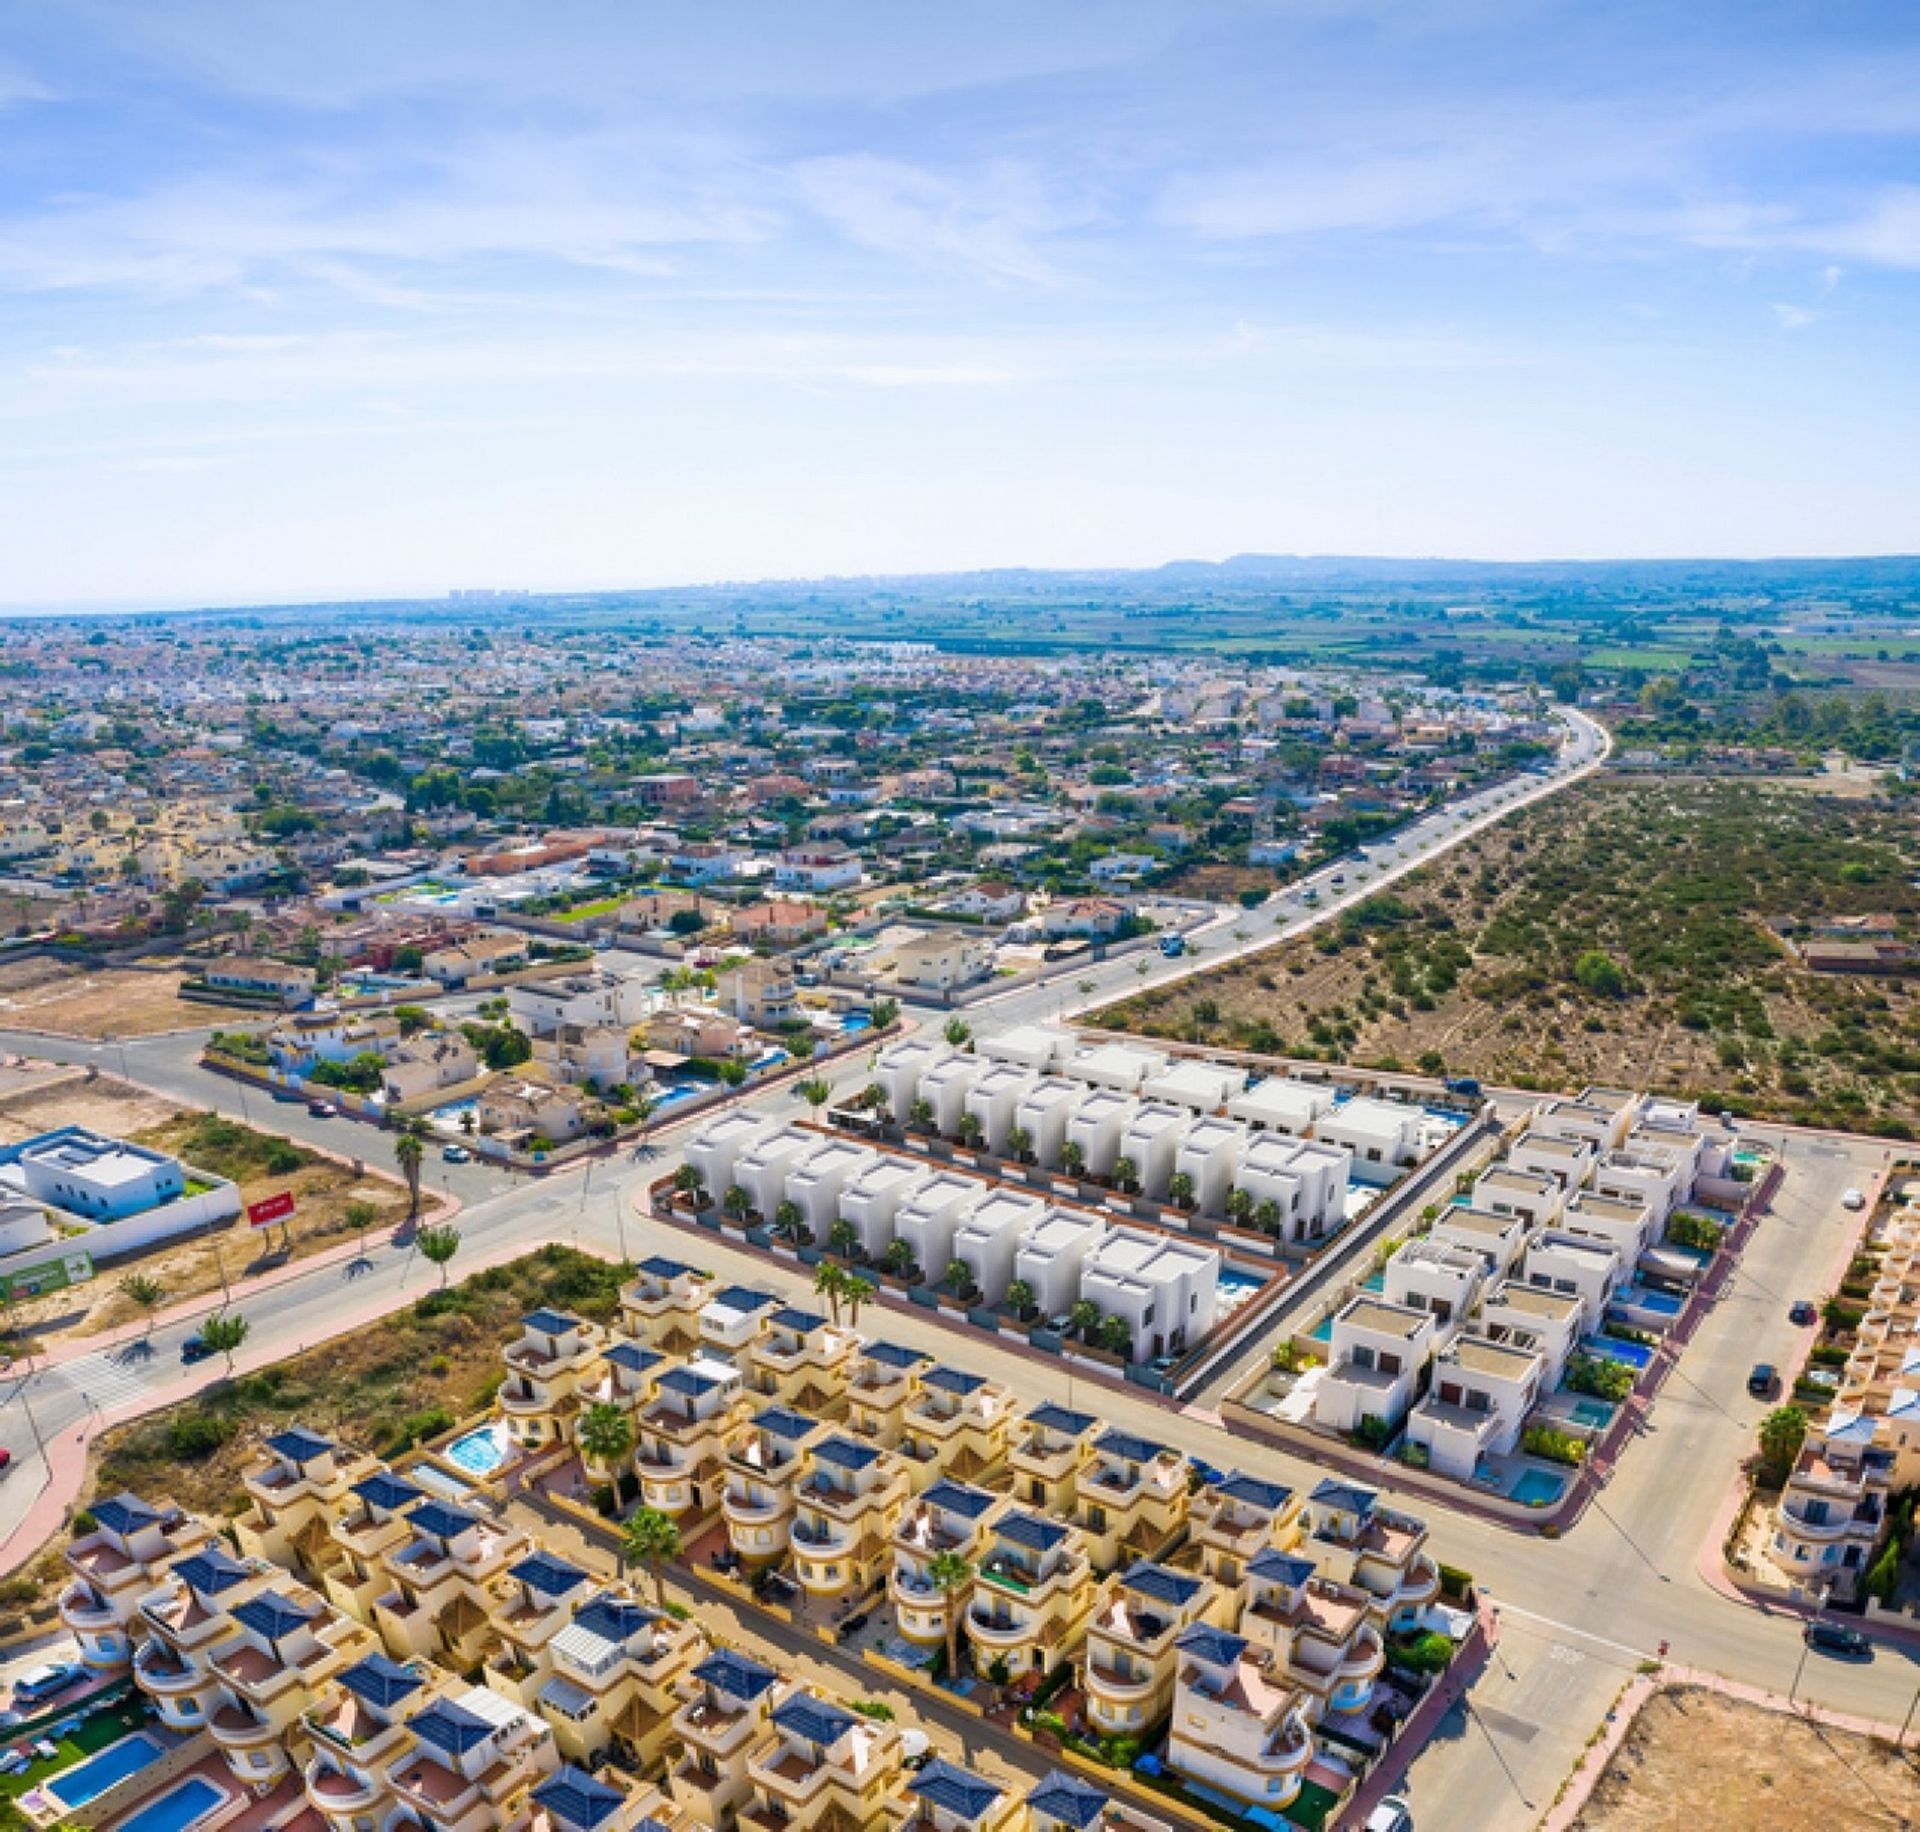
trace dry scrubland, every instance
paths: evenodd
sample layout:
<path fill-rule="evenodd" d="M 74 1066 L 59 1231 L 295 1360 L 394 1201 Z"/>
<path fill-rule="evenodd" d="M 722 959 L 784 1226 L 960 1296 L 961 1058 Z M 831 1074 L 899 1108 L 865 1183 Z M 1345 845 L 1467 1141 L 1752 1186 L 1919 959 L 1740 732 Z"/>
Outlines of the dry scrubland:
<path fill-rule="evenodd" d="M 1809 974 L 1777 937 L 1773 924 L 1882 913 L 1920 929 L 1920 815 L 1906 806 L 1746 783 L 1660 783 L 1600 777 L 1509 821 L 1307 937 L 1161 991 L 1146 991 L 1106 1009 L 1095 1022 L 1190 1042 L 1548 1087 L 1609 1083 L 1679 1090 L 1751 1114 L 1911 1136 L 1920 1126 L 1920 980 Z"/>
<path fill-rule="evenodd" d="M 1907 1828 L 1920 1821 L 1920 1770 L 1886 1744 L 1816 1725 L 1703 1690 L 1682 1686 L 1657 1693 L 1645 1704 L 1575 1823 L 1578 1832 L 1676 1832 L 1684 1830 L 1787 1832 Z"/>
<path fill-rule="evenodd" d="M 142 1036 L 207 1025 L 244 1010 L 257 1017 L 257 1008 L 180 997 L 181 974 L 175 969 L 88 969 L 43 957 L 0 965 L 0 1028 L 19 1028 L 92 1039 Z"/>

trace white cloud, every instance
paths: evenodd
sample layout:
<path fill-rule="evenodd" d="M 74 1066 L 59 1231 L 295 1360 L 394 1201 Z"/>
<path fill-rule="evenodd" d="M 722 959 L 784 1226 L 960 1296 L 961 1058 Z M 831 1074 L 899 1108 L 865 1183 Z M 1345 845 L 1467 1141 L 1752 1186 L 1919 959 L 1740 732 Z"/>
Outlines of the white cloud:
<path fill-rule="evenodd" d="M 1772 307 L 1773 316 L 1779 328 L 1786 331 L 1798 331 L 1809 327 L 1817 321 L 1821 314 L 1807 307 L 1790 303 L 1775 303 Z"/>

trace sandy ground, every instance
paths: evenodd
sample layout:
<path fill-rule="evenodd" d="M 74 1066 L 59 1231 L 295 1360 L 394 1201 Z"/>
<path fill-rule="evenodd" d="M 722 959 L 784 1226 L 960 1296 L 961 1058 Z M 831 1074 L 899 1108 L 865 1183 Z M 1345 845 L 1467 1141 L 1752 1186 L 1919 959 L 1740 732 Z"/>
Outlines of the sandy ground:
<path fill-rule="evenodd" d="M 1920 1817 L 1920 1768 L 1874 1742 L 1702 1690 L 1679 1688 L 1658 1693 L 1644 1707 L 1576 1823 L 1579 1832 L 1701 1832 L 1765 1827 L 1768 1832 L 1911 1827 Z"/>
<path fill-rule="evenodd" d="M 82 1037 L 137 1036 L 212 1024 L 231 1017 L 260 1017 L 258 1010 L 180 998 L 180 975 L 175 971 L 89 970 L 42 958 L 0 966 L 0 1027 L 14 1026 Z"/>
<path fill-rule="evenodd" d="M 0 1090 L 0 1144 L 12 1144 L 60 1126 L 79 1125 L 113 1136 L 122 1136 L 178 1118 L 181 1109 L 166 1097 L 105 1077 L 89 1082 L 85 1071 L 61 1068 L 51 1077 L 32 1077 L 23 1093 Z"/>

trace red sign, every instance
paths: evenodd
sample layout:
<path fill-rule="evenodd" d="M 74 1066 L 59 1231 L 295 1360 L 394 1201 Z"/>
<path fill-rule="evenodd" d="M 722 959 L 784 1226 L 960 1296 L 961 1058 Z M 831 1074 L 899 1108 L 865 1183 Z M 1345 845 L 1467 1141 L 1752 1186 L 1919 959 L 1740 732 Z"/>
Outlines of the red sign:
<path fill-rule="evenodd" d="M 250 1225 L 257 1227 L 283 1220 L 292 1215 L 295 1209 L 295 1198 L 291 1192 L 283 1192 L 248 1205 L 247 1214 Z"/>

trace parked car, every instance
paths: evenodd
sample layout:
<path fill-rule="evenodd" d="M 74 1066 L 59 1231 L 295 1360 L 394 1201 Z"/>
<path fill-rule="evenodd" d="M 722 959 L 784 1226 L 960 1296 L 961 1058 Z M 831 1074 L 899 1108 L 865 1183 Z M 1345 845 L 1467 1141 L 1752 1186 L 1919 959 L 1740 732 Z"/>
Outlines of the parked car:
<path fill-rule="evenodd" d="M 310 1116 L 322 1119 L 334 1117 L 338 1110 L 332 1103 L 317 1099 L 307 1102 L 307 1110 Z"/>
<path fill-rule="evenodd" d="M 467 1147 L 453 1143 L 444 1146 L 441 1155 L 444 1162 L 455 1164 L 465 1164 L 472 1162 L 472 1153 Z"/>
<path fill-rule="evenodd" d="M 1802 1638 L 1810 1648 L 1847 1659 L 1872 1660 L 1874 1651 L 1872 1643 L 1861 1631 L 1831 1622 L 1813 1621 L 1806 1625 Z"/>
<path fill-rule="evenodd" d="M 197 1333 L 182 1344 L 181 1357 L 184 1364 L 191 1365 L 210 1357 L 214 1352 Z"/>
<path fill-rule="evenodd" d="M 32 1704 L 50 1698 L 74 1683 L 81 1677 L 82 1669 L 76 1664 L 65 1662 L 50 1662 L 31 1669 L 14 1683 L 14 1697 L 19 1703 Z"/>
<path fill-rule="evenodd" d="M 1850 1187 L 1845 1190 L 1841 1198 L 1841 1207 L 1851 1211 L 1857 1211 L 1865 1208 L 1865 1198 L 1863 1192 L 1857 1188 Z"/>
<path fill-rule="evenodd" d="M 1763 1399 L 1772 1397 L 1778 1386 L 1777 1370 L 1770 1364 L 1763 1363 L 1754 1365 L 1748 1377 L 1747 1388 L 1752 1396 Z"/>
<path fill-rule="evenodd" d="M 850 1640 L 868 1625 L 870 1613 L 866 1611 L 858 1611 L 841 1622 L 837 1627 L 835 1633 L 837 1642 L 844 1643 Z"/>
<path fill-rule="evenodd" d="M 1798 1326 L 1806 1326 L 1815 1323 L 1818 1318 L 1818 1309 L 1811 1301 L 1799 1300 L 1790 1305 L 1789 1321 Z"/>
<path fill-rule="evenodd" d="M 1366 1820 L 1364 1832 L 1412 1832 L 1413 1822 L 1408 1804 L 1403 1797 L 1388 1795 L 1381 1800 Z"/>
<path fill-rule="evenodd" d="M 30 1759 L 18 1748 L 10 1748 L 0 1755 L 0 1773 L 9 1774 L 15 1773 L 27 1767 Z"/>

